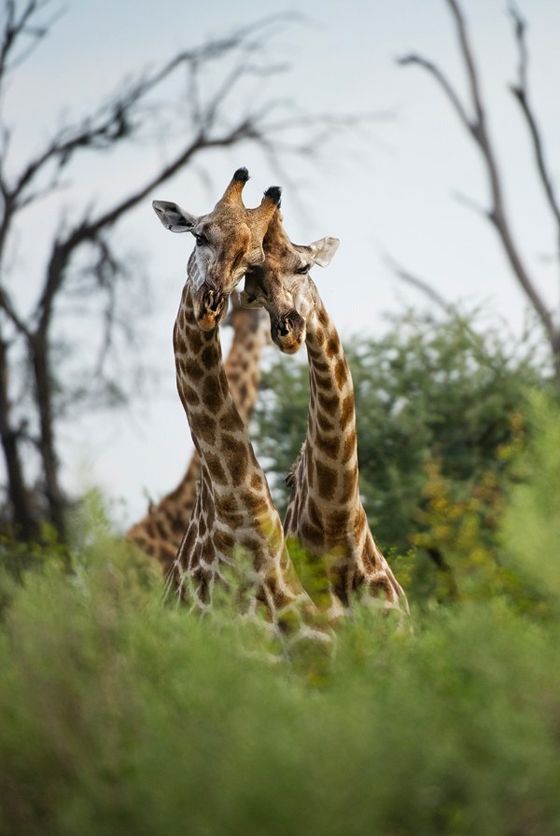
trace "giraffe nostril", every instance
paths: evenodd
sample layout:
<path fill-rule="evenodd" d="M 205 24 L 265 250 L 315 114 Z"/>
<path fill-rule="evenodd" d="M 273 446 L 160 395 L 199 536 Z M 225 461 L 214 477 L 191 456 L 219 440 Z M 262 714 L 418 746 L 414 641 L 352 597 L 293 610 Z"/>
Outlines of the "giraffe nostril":
<path fill-rule="evenodd" d="M 222 294 L 218 291 L 210 291 L 208 295 L 208 301 L 207 299 L 208 308 L 214 312 L 218 310 L 222 303 Z"/>
<path fill-rule="evenodd" d="M 278 328 L 278 331 L 281 336 L 287 336 L 290 332 L 290 328 L 288 323 L 284 320 L 285 321 L 280 321 Z"/>

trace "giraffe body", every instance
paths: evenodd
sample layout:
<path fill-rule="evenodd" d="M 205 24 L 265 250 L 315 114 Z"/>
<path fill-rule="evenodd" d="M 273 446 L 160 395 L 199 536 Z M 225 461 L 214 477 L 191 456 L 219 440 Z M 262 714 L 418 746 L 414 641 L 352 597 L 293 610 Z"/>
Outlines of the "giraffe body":
<path fill-rule="evenodd" d="M 270 312 L 272 340 L 286 353 L 295 353 L 305 341 L 309 360 L 310 392 L 307 436 L 300 454 L 289 477 L 292 493 L 284 524 L 286 537 L 296 537 L 312 557 L 324 559 L 331 592 L 331 614 L 335 616 L 343 613 L 355 591 L 361 588 L 388 607 L 409 611 L 406 597 L 379 548 L 375 544 L 359 494 L 356 418 L 352 378 L 337 331 L 308 272 L 313 264 L 327 265 L 338 246 L 338 240 L 327 238 L 307 246 L 292 244 L 283 228 L 278 210 L 264 239 L 265 261 L 247 274 L 243 297 L 244 304 L 264 306 Z"/>
<path fill-rule="evenodd" d="M 187 276 L 173 332 L 177 388 L 190 426 L 193 442 L 200 458 L 199 487 L 191 518 L 180 545 L 171 578 L 179 594 L 186 597 L 202 610 L 210 609 L 215 582 L 227 583 L 228 567 L 235 567 L 238 548 L 249 556 L 253 572 L 252 594 L 244 611 L 251 616 L 262 604 L 268 620 L 278 632 L 288 633 L 290 641 L 308 637 L 329 638 L 326 633 L 308 626 L 303 616 L 314 616 L 313 605 L 295 574 L 286 548 L 281 521 L 272 501 L 266 478 L 257 461 L 242 418 L 231 394 L 222 358 L 218 326 L 223 316 L 228 298 L 248 269 L 264 261 L 262 242 L 280 199 L 280 189 L 269 187 L 258 209 L 245 209 L 240 195 L 248 176 L 247 170 L 239 168 L 213 212 L 197 219 L 172 203 L 153 201 L 153 207 L 165 227 L 175 232 L 188 231 L 195 236 L 196 246 L 188 261 Z"/>

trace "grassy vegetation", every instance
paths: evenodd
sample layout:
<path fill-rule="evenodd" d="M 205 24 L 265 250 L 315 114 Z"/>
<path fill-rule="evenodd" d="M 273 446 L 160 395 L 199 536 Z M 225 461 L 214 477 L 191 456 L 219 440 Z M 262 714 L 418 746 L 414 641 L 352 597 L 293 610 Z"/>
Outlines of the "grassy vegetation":
<path fill-rule="evenodd" d="M 560 506 L 560 412 L 541 397 L 535 408 L 538 431 L 520 463 L 525 478 L 509 495 L 499 527 L 500 551 L 493 559 L 515 583 L 492 587 L 491 594 L 463 594 L 453 599 L 413 601 L 412 629 L 402 629 L 365 606 L 358 606 L 340 633 L 335 656 L 319 678 L 314 667 L 271 662 L 254 651 L 260 641 L 259 631 L 232 621 L 225 601 L 212 618 L 202 621 L 163 599 L 158 571 L 145 559 L 113 539 L 96 507 L 89 507 L 87 524 L 79 522 L 70 561 L 53 548 L 22 554 L 4 546 L 0 601 L 0 833 L 67 836 L 255 834 L 414 834 L 420 836 L 438 834 L 557 834 L 560 829 L 560 593 L 558 510 Z"/>

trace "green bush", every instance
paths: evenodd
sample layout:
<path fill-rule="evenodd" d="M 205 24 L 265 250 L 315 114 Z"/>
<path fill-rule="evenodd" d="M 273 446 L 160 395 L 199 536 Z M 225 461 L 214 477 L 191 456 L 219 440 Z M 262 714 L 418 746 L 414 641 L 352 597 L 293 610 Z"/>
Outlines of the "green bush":
<path fill-rule="evenodd" d="M 465 499 L 490 470 L 500 482 L 507 480 L 512 458 L 503 454 L 519 434 L 526 408 L 525 393 L 528 387 L 542 384 L 543 372 L 526 342 L 514 347 L 504 335 L 483 325 L 480 316 L 455 313 L 440 322 L 408 314 L 394 319 L 387 334 L 378 338 L 354 338 L 345 347 L 354 380 L 359 436 L 360 485 L 371 528 L 384 551 L 406 553 L 423 527 L 418 511 L 425 509 L 424 494 L 430 462 L 437 460 L 443 477 L 451 481 L 456 498 Z M 262 379 L 266 395 L 260 402 L 254 420 L 255 443 L 271 477 L 275 499 L 280 507 L 287 505 L 288 493 L 284 480 L 300 448 L 306 433 L 308 394 L 308 371 L 304 355 L 298 360 L 279 355 Z"/>
<path fill-rule="evenodd" d="M 77 537 L 70 564 L 47 552 L 16 577 L 10 567 L 0 633 L 0 833 L 63 836 L 258 834 L 394 835 L 477 834 L 483 836 L 552 835 L 560 832 L 560 625 L 557 540 L 553 511 L 560 506 L 559 412 L 544 401 L 534 421 L 539 431 L 524 462 L 526 482 L 513 490 L 501 537 L 512 571 L 522 572 L 526 589 L 545 596 L 547 605 L 541 612 L 512 606 L 511 595 L 461 599 L 456 607 L 414 608 L 410 626 L 399 626 L 365 606 L 358 606 L 339 633 L 336 653 L 322 678 L 310 677 L 304 669 L 259 653 L 259 632 L 232 619 L 226 608 L 204 621 L 163 599 L 160 579 L 148 559 L 114 541 L 98 519 Z"/>
<path fill-rule="evenodd" d="M 503 525 L 505 543 L 513 564 L 525 580 L 530 580 L 540 593 L 552 601 L 560 601 L 560 415 L 557 403 L 540 392 L 534 392 L 532 399 L 532 421 L 534 425 L 533 439 L 530 448 L 521 459 L 519 466 L 523 479 L 512 494 Z"/>

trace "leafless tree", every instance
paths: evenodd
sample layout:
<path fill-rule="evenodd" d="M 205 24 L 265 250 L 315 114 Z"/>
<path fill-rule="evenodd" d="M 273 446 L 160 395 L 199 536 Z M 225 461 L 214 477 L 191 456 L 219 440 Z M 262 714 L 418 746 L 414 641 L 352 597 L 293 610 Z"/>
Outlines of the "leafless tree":
<path fill-rule="evenodd" d="M 83 119 L 66 124 L 19 170 L 12 163 L 10 140 L 13 130 L 2 122 L 0 148 L 0 440 L 6 468 L 4 523 L 22 539 L 36 537 L 42 521 L 48 521 L 63 540 L 67 500 L 61 489 L 57 432 L 60 416 L 68 414 L 87 394 L 106 398 L 115 393 L 114 382 L 103 374 L 119 322 L 114 303 L 119 285 L 127 275 L 126 259 L 116 248 L 112 235 L 115 225 L 157 186 L 188 166 L 198 168 L 210 149 L 231 147 L 251 142 L 280 163 L 286 153 L 308 154 L 336 120 L 305 115 L 282 102 L 254 94 L 241 106 L 235 97 L 247 79 L 273 74 L 285 68 L 266 59 L 266 46 L 280 21 L 271 17 L 196 48 L 180 51 L 165 63 L 123 82 L 116 92 Z M 30 310 L 23 313 L 15 302 L 13 268 L 8 269 L 8 245 L 29 208 L 50 195 L 75 171 L 75 164 L 87 151 L 101 154 L 139 138 L 154 111 L 162 85 L 176 73 L 184 73 L 187 93 L 176 106 L 188 111 L 188 130 L 181 146 L 167 162 L 147 175 L 139 186 L 99 213 L 92 210 L 92 195 L 86 196 L 81 214 L 61 219 L 41 275 L 27 278 L 27 284 L 38 289 Z M 0 26 L 0 118 L 8 80 L 51 30 L 56 18 L 51 0 L 0 0 L 5 5 Z M 88 295 L 104 300 L 100 310 L 102 339 L 96 366 L 72 391 L 66 379 L 62 385 L 58 362 L 70 349 L 61 336 L 60 319 L 65 304 Z M 204 81 L 209 68 L 213 73 L 213 86 Z M 216 64 L 223 74 L 216 85 Z M 79 348 L 75 341 L 70 347 L 75 354 Z"/>
<path fill-rule="evenodd" d="M 468 100 L 465 104 L 444 71 L 432 61 L 414 52 L 400 57 L 397 62 L 403 66 L 415 65 L 426 71 L 440 88 L 481 155 L 489 187 L 490 207 L 481 213 L 494 227 L 511 269 L 513 277 L 521 288 L 542 326 L 549 346 L 557 377 L 560 379 L 560 322 L 540 290 L 521 252 L 521 246 L 513 231 L 504 196 L 504 181 L 495 146 L 489 130 L 487 110 L 482 91 L 479 68 L 474 53 L 464 14 L 459 0 L 446 0 L 454 24 L 461 58 L 468 84 Z M 510 91 L 519 105 L 521 115 L 529 134 L 537 176 L 556 228 L 556 256 L 560 267 L 560 206 L 544 151 L 544 142 L 529 91 L 528 78 L 529 55 L 527 41 L 527 24 L 515 5 L 511 2 L 509 9 L 518 56 L 517 78 L 510 86 Z"/>

